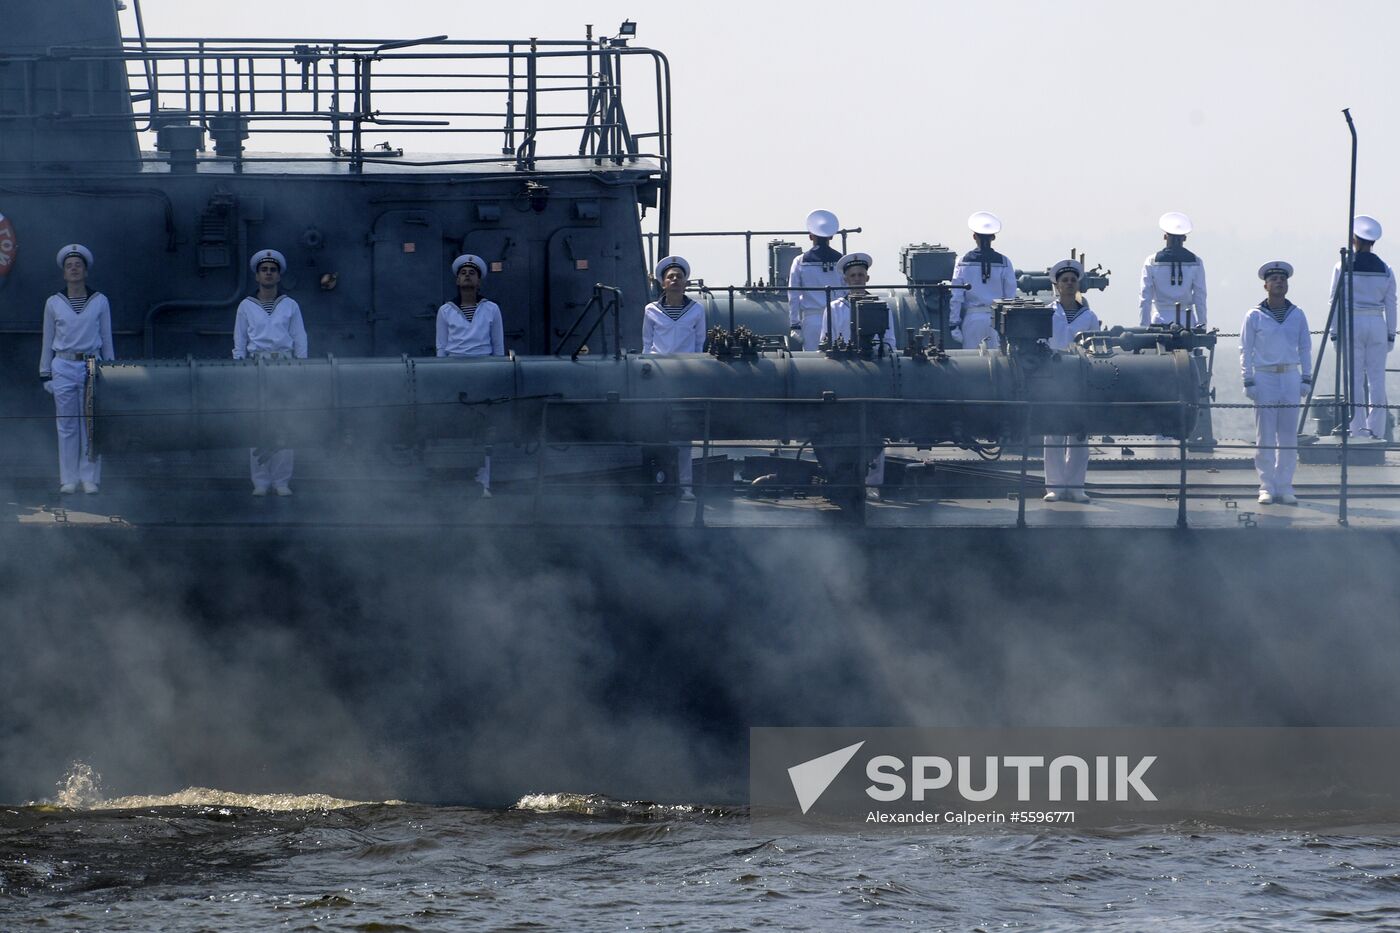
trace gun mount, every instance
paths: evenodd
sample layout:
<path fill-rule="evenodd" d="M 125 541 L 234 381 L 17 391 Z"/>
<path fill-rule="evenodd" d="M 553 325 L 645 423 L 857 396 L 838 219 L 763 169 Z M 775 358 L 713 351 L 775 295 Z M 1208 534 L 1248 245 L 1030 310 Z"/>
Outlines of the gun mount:
<path fill-rule="evenodd" d="M 1079 282 L 1080 291 L 1098 290 L 1102 291 L 1107 289 L 1111 272 L 1100 264 L 1089 268 L 1084 254 L 1076 249 L 1070 249 L 1070 258 L 1078 260 L 1086 269 Z M 1051 275 L 1051 270 L 1048 266 L 1044 271 L 1035 272 L 1016 270 L 1017 288 L 1021 293 L 1032 296 L 1045 292 L 1053 292 L 1054 284 Z"/>
<path fill-rule="evenodd" d="M 1193 351 L 1199 349 L 1213 351 L 1217 343 L 1216 331 L 1206 331 L 1204 327 L 1190 329 L 1174 324 L 1143 327 L 1126 327 L 1118 325 L 1103 331 L 1087 332 L 1079 335 L 1076 339 L 1079 344 L 1086 347 L 1103 346 L 1138 353 L 1160 348 L 1166 351 L 1181 350 Z"/>
<path fill-rule="evenodd" d="M 1192 397 L 1199 403 L 1199 415 L 1188 438 L 1192 449 L 1207 450 L 1216 446 L 1209 403 L 1215 400 L 1215 391 L 1212 385 L 1214 356 L 1217 343 L 1217 332 L 1200 327 L 1192 329 L 1174 323 L 1139 327 L 1115 326 L 1109 330 L 1079 334 L 1076 343 L 1092 353 L 1122 351 L 1132 354 L 1157 353 L 1183 353 L 1187 355 L 1195 372 L 1196 386 Z"/>

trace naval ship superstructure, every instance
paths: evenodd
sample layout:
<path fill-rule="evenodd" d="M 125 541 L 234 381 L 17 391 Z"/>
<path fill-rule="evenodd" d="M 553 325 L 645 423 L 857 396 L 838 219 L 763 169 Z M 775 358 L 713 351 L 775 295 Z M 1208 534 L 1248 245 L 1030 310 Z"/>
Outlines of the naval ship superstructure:
<path fill-rule="evenodd" d="M 1174 328 L 1116 330 L 1050 353 L 1044 300 L 1010 301 L 999 310 L 1005 349 L 957 348 L 947 326 L 952 251 L 913 243 L 900 256 L 903 280 L 877 289 L 847 337 L 816 353 L 788 345 L 785 272 L 797 231 L 734 231 L 750 257 L 745 283 L 696 285 L 712 326 L 707 354 L 638 355 L 651 264 L 686 241 L 672 225 L 670 62 L 626 35 L 576 40 L 169 39 L 122 35 L 112 0 L 21 2 L 0 46 L 0 314 L 4 576 L 18 612 L 54 639 L 86 642 L 118 615 L 149 614 L 148 640 L 242 647 L 201 653 L 214 685 L 250 651 L 261 697 L 294 657 L 356 726 L 306 742 L 339 760 L 384 752 L 407 764 L 375 775 L 389 793 L 420 799 L 498 800 L 537 778 L 635 795 L 735 794 L 746 725 L 1388 722 L 1398 635 L 1372 618 L 1395 599 L 1398 509 L 1386 446 L 1321 445 L 1300 473 L 1301 506 L 1254 508 L 1249 446 L 1212 436 L 1209 373 L 1214 337 Z M 41 306 L 58 285 L 53 251 L 77 239 L 95 253 L 91 283 L 112 301 L 117 362 L 91 361 L 86 424 L 108 463 L 100 495 L 60 497 L 54 479 L 53 404 L 37 383 Z M 312 352 L 306 361 L 230 361 L 233 308 L 252 288 L 246 257 L 269 245 L 287 254 L 286 288 L 304 308 Z M 432 325 L 460 251 L 488 260 L 487 294 L 504 309 L 507 357 L 435 360 Z M 167 745 L 169 780 L 197 783 L 210 771 L 273 783 L 244 744 L 174 740 L 220 719 L 208 709 L 238 702 L 223 696 L 150 722 L 149 741 Z M 57 731 L 21 715 L 10 723 L 12 754 L 40 763 L 106 754 L 109 780 L 152 774 L 147 756 L 75 714 Z M 1038 437 L 1081 433 L 1091 447 L 1090 504 L 1042 503 Z M 14 694 L 64 692 L 113 675 L 108 659 L 85 656 L 60 674 L 21 638 Z M 295 497 L 249 498 L 246 449 L 271 444 L 298 448 Z M 1339 634 L 1320 625 L 1338 581 L 1373 580 L 1373 588 L 1347 588 L 1348 614 L 1368 621 Z M 471 496 L 470 468 L 486 446 L 502 465 L 494 499 Z M 670 463 L 687 446 L 696 460 L 694 502 L 678 502 Z M 372 768 L 302 770 L 347 796 Z M 879 500 L 864 494 L 864 465 L 886 443 L 891 450 Z M 768 241 L 768 273 L 753 281 L 753 239 Z M 873 339 L 893 312 L 899 348 L 890 353 Z M 1048 285 L 1037 269 L 1020 277 L 1028 295 Z M 143 709 L 144 681 L 131 678 L 131 707 Z M 603 751 L 579 743 L 603 731 Z"/>

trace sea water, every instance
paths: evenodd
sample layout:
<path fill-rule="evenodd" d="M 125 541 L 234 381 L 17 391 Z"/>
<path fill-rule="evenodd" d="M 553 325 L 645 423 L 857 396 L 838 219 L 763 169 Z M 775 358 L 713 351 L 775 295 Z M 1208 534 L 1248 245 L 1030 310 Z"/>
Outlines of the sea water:
<path fill-rule="evenodd" d="M 576 930 L 827 930 L 860 929 L 966 930 L 1293 930 L 1324 924 L 1330 929 L 1400 929 L 1400 839 L 1393 826 L 1262 825 L 1243 829 L 1198 821 L 1163 827 L 1079 831 L 770 836 L 751 825 L 744 808 L 618 801 L 602 795 L 540 792 L 498 809 L 341 800 L 317 794 L 255 795 L 191 788 L 170 796 L 56 801 L 0 808 L 0 929 L 123 931 L 286 930 L 319 931 Z"/>

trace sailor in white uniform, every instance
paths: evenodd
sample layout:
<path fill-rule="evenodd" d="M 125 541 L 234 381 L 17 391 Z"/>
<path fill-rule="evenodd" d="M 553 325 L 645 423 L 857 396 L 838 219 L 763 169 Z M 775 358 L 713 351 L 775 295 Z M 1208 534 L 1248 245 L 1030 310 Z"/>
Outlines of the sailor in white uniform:
<path fill-rule="evenodd" d="M 980 210 L 967 219 L 978 247 L 964 255 L 956 265 L 952 281 L 958 287 L 951 290 L 949 320 L 951 337 L 966 348 L 975 349 L 985 341 L 988 347 L 994 349 L 1000 344 L 992 319 L 993 303 L 998 300 L 1015 298 L 1017 285 L 1014 267 L 1009 258 L 993 249 L 992 242 L 1002 227 L 1002 222 L 993 214 Z"/>
<path fill-rule="evenodd" d="M 1186 214 L 1174 211 L 1163 214 L 1159 220 L 1166 247 L 1145 259 L 1140 284 L 1140 325 L 1145 327 L 1154 324 L 1178 324 L 1189 328 L 1204 327 L 1207 322 L 1207 298 L 1204 268 L 1200 259 L 1183 245 L 1193 227 Z"/>
<path fill-rule="evenodd" d="M 308 350 L 307 335 L 298 303 L 280 290 L 280 281 L 287 268 L 285 257 L 277 250 L 263 249 L 253 254 L 249 262 L 257 283 L 257 293 L 242 300 L 237 309 L 234 331 L 233 359 L 306 359 Z M 249 454 L 252 495 L 265 496 L 271 488 L 279 496 L 292 496 L 290 485 L 295 456 L 291 449 L 252 448 Z"/>
<path fill-rule="evenodd" d="M 436 321 L 436 356 L 444 357 L 504 356 L 503 318 L 499 306 L 494 302 L 481 296 L 480 291 L 487 273 L 487 264 L 481 257 L 465 253 L 454 260 L 451 266 L 458 292 L 457 300 L 444 303 L 438 310 Z M 483 458 L 483 463 L 476 473 L 476 481 L 482 486 L 481 497 L 491 499 L 490 480 L 491 458 L 489 447 Z"/>
<path fill-rule="evenodd" d="M 706 317 L 704 307 L 684 293 L 692 270 L 689 263 L 681 256 L 667 256 L 657 263 L 655 270 L 656 279 L 662 285 L 662 294 L 659 299 L 648 304 L 644 311 L 642 353 L 647 354 L 702 353 L 706 337 Z M 690 443 L 677 446 L 678 469 L 677 476 L 682 501 L 693 500 L 693 463 Z"/>
<path fill-rule="evenodd" d="M 837 265 L 843 276 L 843 284 L 849 287 L 847 294 L 833 300 L 823 316 L 819 336 L 819 346 L 827 346 L 834 343 L 837 338 L 844 338 L 849 342 L 851 338 L 851 298 L 865 296 L 869 279 L 868 271 L 872 263 L 869 253 L 854 252 L 840 258 Z M 889 352 L 896 349 L 892 308 L 889 313 L 887 330 L 881 335 L 881 341 Z"/>
<path fill-rule="evenodd" d="M 1259 504 L 1271 504 L 1275 502 L 1291 505 L 1297 502 L 1292 483 L 1297 460 L 1297 433 L 1299 418 L 1299 400 L 1309 392 L 1311 343 L 1305 314 L 1286 297 L 1293 266 L 1280 260 L 1263 264 L 1258 271 L 1268 297 L 1247 313 L 1241 327 L 1241 369 L 1246 395 L 1255 403 L 1256 439 L 1255 465 L 1260 479 Z"/>
<path fill-rule="evenodd" d="M 1353 330 L 1350 350 L 1352 363 L 1352 400 L 1355 410 L 1349 431 L 1353 437 L 1384 437 L 1386 424 L 1386 359 L 1395 342 L 1397 327 L 1397 293 L 1395 272 L 1371 250 L 1382 233 L 1382 226 L 1373 216 L 1357 215 L 1353 227 L 1354 257 L 1352 275 Z M 1341 262 L 1334 267 L 1329 295 L 1335 302 L 1343 277 Z M 1335 316 L 1330 333 L 1332 340 L 1338 340 L 1338 322 Z M 1339 315 L 1343 306 L 1339 303 L 1337 307 Z"/>
<path fill-rule="evenodd" d="M 87 278 L 93 259 L 92 253 L 82 244 L 69 244 L 60 249 L 56 258 L 65 282 L 65 289 L 47 299 L 43 315 L 43 331 L 39 373 L 45 388 L 54 396 L 59 454 L 60 494 L 73 494 L 81 486 L 84 493 L 98 494 L 101 475 L 100 457 L 92 457 L 90 424 L 83 416 L 83 404 L 88 372 L 86 359 L 114 360 L 110 306 L 104 294 L 88 290 Z"/>
<path fill-rule="evenodd" d="M 1082 264 L 1072 259 L 1065 259 L 1052 266 L 1051 277 L 1058 295 L 1052 305 L 1054 311 L 1052 335 L 1048 344 L 1053 351 L 1069 350 L 1078 334 L 1101 329 L 1100 321 L 1078 289 L 1083 270 Z M 1089 457 L 1087 435 L 1046 435 L 1044 456 L 1046 492 L 1044 498 L 1048 501 L 1064 500 L 1085 503 L 1091 501 L 1084 487 Z"/>
<path fill-rule="evenodd" d="M 847 294 L 832 301 L 822 319 L 819 346 L 828 348 L 839 338 L 851 339 L 852 297 L 866 296 L 869 279 L 868 271 L 872 264 L 870 255 L 863 252 L 853 252 L 840 258 L 837 265 L 843 276 L 843 284 L 849 287 Z M 868 469 L 865 481 L 867 492 L 872 498 L 879 498 L 878 488 L 883 484 L 885 461 L 883 443 Z M 892 353 L 896 348 L 893 313 L 892 308 L 889 313 L 887 328 L 880 339 L 887 352 Z"/>
<path fill-rule="evenodd" d="M 822 317 L 829 301 L 844 294 L 844 290 L 834 288 L 843 284 L 843 276 L 837 265 L 842 255 L 830 246 L 830 240 L 840 229 L 838 218 L 834 213 L 824 210 L 813 210 L 805 221 L 813 247 L 794 259 L 789 273 L 788 288 L 791 333 L 802 339 L 802 349 L 810 351 L 818 348 Z"/>

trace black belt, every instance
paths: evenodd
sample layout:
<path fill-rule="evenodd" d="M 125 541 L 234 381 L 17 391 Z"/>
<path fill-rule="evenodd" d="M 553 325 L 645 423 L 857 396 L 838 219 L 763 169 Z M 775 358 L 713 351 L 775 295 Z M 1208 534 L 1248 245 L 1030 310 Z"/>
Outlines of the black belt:
<path fill-rule="evenodd" d="M 77 362 L 81 362 L 90 359 L 96 358 L 97 354 L 95 351 L 83 353 L 67 351 L 53 351 L 56 358 Z"/>

